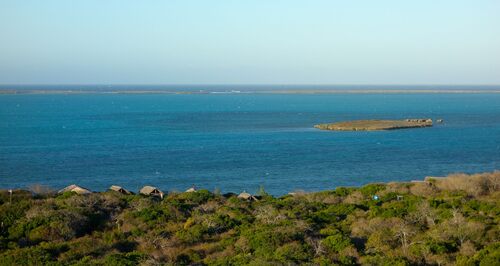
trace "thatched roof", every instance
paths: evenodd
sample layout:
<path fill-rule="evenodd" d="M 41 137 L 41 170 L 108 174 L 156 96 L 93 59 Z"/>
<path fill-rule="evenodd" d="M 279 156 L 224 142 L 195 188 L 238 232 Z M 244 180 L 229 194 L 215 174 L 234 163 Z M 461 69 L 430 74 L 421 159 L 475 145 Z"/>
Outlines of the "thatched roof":
<path fill-rule="evenodd" d="M 238 197 L 239 199 L 250 200 L 259 200 L 256 197 L 246 192 L 243 192 L 239 194 Z"/>
<path fill-rule="evenodd" d="M 75 184 L 73 184 L 71 185 L 66 187 L 58 191 L 58 193 L 73 192 L 74 192 L 81 195 L 85 194 L 89 194 L 93 192 L 90 190 L 79 186 Z"/>
<path fill-rule="evenodd" d="M 134 193 L 125 189 L 119 186 L 113 185 L 109 188 L 109 190 L 118 192 L 124 194 L 129 195 L 134 194 Z"/>
<path fill-rule="evenodd" d="M 238 197 L 238 198 L 245 199 L 249 199 L 253 196 L 252 195 L 246 192 L 243 192 L 239 194 Z"/>
<path fill-rule="evenodd" d="M 149 186 L 145 186 L 140 190 L 140 194 L 141 194 L 149 196 L 160 196 L 162 199 L 164 194 L 162 191 L 155 187 Z"/>

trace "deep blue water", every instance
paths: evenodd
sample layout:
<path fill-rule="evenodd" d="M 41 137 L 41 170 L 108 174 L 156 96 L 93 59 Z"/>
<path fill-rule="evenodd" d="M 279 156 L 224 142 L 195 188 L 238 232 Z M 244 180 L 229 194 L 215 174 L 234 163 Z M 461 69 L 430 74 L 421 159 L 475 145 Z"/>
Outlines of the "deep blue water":
<path fill-rule="evenodd" d="M 135 190 L 146 184 L 155 185 L 167 191 L 184 190 L 193 185 L 211 190 L 218 188 L 225 192 L 255 191 L 262 184 L 268 192 L 279 195 L 298 189 L 309 191 L 331 189 L 337 186 L 352 186 L 373 182 L 421 179 L 428 175 L 439 176 L 454 172 L 472 173 L 500 169 L 500 94 L 329 94 L 320 95 L 268 94 L 174 95 L 152 94 L 135 95 L 125 94 L 45 95 L 0 95 L 0 188 L 15 188 L 37 183 L 59 188 L 75 183 L 97 190 L 104 190 L 113 183 Z M 442 118 L 446 123 L 429 128 L 371 132 L 328 132 L 311 128 L 318 123 L 357 119 L 396 119 L 409 117 Z"/>

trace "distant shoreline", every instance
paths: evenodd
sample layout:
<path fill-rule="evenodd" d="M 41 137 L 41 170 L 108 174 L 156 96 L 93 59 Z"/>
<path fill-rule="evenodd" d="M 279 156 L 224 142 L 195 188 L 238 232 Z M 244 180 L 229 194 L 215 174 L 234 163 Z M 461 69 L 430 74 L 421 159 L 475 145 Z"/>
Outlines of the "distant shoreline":
<path fill-rule="evenodd" d="M 15 89 L 0 89 L 0 95 L 66 95 L 89 94 L 175 94 L 179 95 L 220 94 L 495 94 L 500 93 L 500 90 L 494 89 L 490 90 L 486 89 L 476 89 L 478 90 L 468 89 L 461 90 L 459 89 L 447 90 L 407 89 L 409 90 L 399 89 L 344 89 L 316 90 L 318 89 L 310 90 L 303 89 L 301 90 L 271 90 L 237 91 L 233 90 L 229 91 L 205 91 L 207 90 L 193 91 L 186 90 L 182 91 L 162 90 L 59 90 Z"/>

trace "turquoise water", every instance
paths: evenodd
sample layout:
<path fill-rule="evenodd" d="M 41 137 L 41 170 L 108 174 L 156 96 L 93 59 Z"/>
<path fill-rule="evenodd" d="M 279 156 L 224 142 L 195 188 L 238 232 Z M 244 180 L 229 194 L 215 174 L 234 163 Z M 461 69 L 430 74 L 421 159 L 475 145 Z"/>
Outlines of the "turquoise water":
<path fill-rule="evenodd" d="M 326 94 L 322 95 L 234 94 L 172 95 L 163 94 L 0 95 L 0 188 L 15 188 L 37 183 L 59 188 L 75 183 L 97 190 L 104 190 L 113 183 L 135 190 L 146 184 L 155 185 L 167 191 L 184 190 L 193 185 L 211 190 L 218 188 L 225 192 L 255 191 L 262 184 L 267 191 L 277 195 L 300 189 L 310 191 L 329 189 L 339 186 L 352 186 L 373 182 L 421 179 L 428 175 L 440 176 L 453 172 L 472 173 L 500 169 L 500 94 Z M 311 128 L 318 123 L 357 119 L 396 119 L 409 117 L 442 118 L 446 123 L 429 128 L 371 132 L 328 132 Z"/>

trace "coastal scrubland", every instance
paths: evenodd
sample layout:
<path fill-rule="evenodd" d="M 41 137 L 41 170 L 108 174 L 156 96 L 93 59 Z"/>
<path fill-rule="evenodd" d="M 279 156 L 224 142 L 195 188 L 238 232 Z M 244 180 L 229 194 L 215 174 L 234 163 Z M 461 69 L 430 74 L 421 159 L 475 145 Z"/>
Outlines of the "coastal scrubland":
<path fill-rule="evenodd" d="M 456 174 L 443 178 L 428 178 L 424 181 L 403 183 L 371 184 L 356 188 L 339 187 L 334 190 L 311 193 L 299 192 L 279 197 L 268 195 L 263 188 L 258 191 L 258 200 L 246 201 L 235 196 L 202 190 L 180 193 L 172 192 L 162 199 L 137 195 L 124 195 L 113 191 L 79 195 L 70 192 L 57 195 L 42 186 L 33 187 L 31 192 L 18 190 L 10 197 L 7 191 L 0 192 L 0 265 L 360 265 L 498 265 L 500 258 L 500 172 L 471 175 Z"/>

